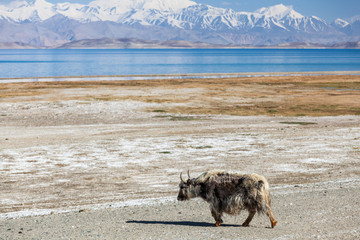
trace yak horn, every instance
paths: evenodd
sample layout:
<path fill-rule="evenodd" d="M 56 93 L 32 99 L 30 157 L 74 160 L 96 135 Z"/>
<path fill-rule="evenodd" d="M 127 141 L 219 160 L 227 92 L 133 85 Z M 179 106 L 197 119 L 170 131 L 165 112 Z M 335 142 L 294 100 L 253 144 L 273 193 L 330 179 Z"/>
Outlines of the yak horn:
<path fill-rule="evenodd" d="M 191 179 L 189 170 L 187 172 L 189 180 L 190 179 Z"/>
<path fill-rule="evenodd" d="M 185 183 L 185 182 L 182 177 L 182 171 L 180 174 L 180 178 L 183 183 Z"/>

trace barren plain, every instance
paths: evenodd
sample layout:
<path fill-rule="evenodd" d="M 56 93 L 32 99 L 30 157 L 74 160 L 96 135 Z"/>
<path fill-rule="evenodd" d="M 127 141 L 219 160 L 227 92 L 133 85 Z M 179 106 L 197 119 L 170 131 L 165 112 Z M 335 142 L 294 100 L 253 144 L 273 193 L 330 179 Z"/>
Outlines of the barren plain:
<path fill-rule="evenodd" d="M 72 81 L 17 83 L 0 83 L 0 239 L 263 239 L 359 239 L 360 233 L 360 75 L 329 75 L 316 76 L 278 76 L 243 78 L 203 79 L 176 79 L 133 81 Z M 176 198 L 180 172 L 189 170 L 193 178 L 207 170 L 218 169 L 247 173 L 254 172 L 264 175 L 270 183 L 272 189 L 274 213 L 280 224 L 272 230 L 265 216 L 256 216 L 249 228 L 239 227 L 246 216 L 226 217 L 224 226 L 215 228 L 207 204 L 197 200 L 177 204 Z"/>

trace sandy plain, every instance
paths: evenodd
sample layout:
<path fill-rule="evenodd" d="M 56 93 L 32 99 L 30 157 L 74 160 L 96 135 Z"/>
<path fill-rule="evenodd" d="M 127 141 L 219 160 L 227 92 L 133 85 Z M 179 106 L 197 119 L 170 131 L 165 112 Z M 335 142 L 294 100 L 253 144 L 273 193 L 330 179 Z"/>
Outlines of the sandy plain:
<path fill-rule="evenodd" d="M 198 79 L 173 79 L 137 81 L 76 81 L 13 83 L 0 83 L 0 239 L 270 239 L 359 239 L 360 232 L 360 75 L 329 75 L 316 76 L 275 76 L 246 78 Z M 246 216 L 226 217 L 224 226 L 215 229 L 207 204 L 196 200 L 185 203 L 177 203 L 176 198 L 179 173 L 189 169 L 193 178 L 206 170 L 219 169 L 243 172 L 255 172 L 266 176 L 272 187 L 274 212 L 280 224 L 272 230 L 265 216 L 256 216 L 249 228 L 239 227 Z"/>

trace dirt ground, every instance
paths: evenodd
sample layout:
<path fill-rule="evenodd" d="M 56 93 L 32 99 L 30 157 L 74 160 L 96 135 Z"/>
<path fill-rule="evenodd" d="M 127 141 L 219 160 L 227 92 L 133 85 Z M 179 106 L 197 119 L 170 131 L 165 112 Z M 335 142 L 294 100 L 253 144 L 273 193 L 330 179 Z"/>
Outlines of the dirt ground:
<path fill-rule="evenodd" d="M 264 77 L 216 79 L 176 79 L 172 80 L 15 83 L 0 83 L 0 239 L 161 239 L 210 239 L 222 237 L 230 239 L 358 239 L 360 235 L 360 214 L 358 193 L 360 189 L 360 75 L 328 75 L 330 76 Z M 200 201 L 177 203 L 176 198 L 180 172 L 189 169 L 193 178 L 206 170 L 217 169 L 262 174 L 268 179 L 273 190 L 274 213 L 279 217 L 279 226 L 268 230 L 269 223 L 265 216 L 256 216 L 250 228 L 238 227 L 247 216 L 226 217 L 224 227 L 212 228 L 213 220 L 206 204 Z"/>
<path fill-rule="evenodd" d="M 360 180 L 349 181 L 329 182 L 315 184 L 291 185 L 274 188 L 272 192 L 273 210 L 276 218 L 279 222 L 275 229 L 270 228 L 270 221 L 263 215 L 256 215 L 248 228 L 240 226 L 246 218 L 245 212 L 238 216 L 225 216 L 223 225 L 214 228 L 214 220 L 211 216 L 209 208 L 206 203 L 200 200 L 192 200 L 188 202 L 177 203 L 175 199 L 131 206 L 100 209 L 80 210 L 68 213 L 0 220 L 0 239 L 128 239 L 132 240 L 143 239 L 300 239 L 323 239 L 354 240 L 360 237 L 360 217 L 359 199 L 356 193 L 360 191 Z"/>

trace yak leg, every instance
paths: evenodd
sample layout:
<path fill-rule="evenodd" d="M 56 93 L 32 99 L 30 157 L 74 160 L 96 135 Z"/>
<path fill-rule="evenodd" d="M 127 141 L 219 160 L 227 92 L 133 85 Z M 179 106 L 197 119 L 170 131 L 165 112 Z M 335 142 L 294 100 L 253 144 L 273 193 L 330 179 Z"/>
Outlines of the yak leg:
<path fill-rule="evenodd" d="M 242 225 L 242 226 L 247 227 L 248 227 L 256 212 L 256 210 L 249 210 L 249 214 L 248 217 Z"/>
<path fill-rule="evenodd" d="M 277 222 L 277 220 L 275 220 L 274 216 L 269 205 L 268 204 L 266 214 L 269 218 L 271 223 L 271 227 L 274 228 L 276 226 Z"/>
<path fill-rule="evenodd" d="M 211 206 L 211 211 L 212 215 L 214 218 L 216 222 L 215 225 L 217 227 L 221 225 L 222 222 L 223 224 L 223 221 L 221 217 L 222 214 L 217 211 L 212 207 Z"/>

